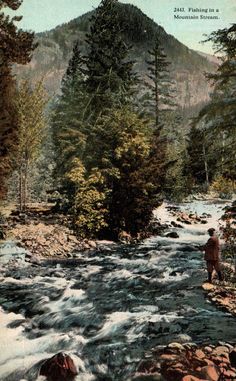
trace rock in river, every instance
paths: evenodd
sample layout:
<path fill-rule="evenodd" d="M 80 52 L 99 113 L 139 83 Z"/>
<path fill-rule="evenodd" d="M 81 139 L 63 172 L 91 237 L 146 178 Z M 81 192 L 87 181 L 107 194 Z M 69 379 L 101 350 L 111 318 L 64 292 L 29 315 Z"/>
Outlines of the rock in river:
<path fill-rule="evenodd" d="M 41 367 L 40 371 L 40 375 L 47 377 L 47 381 L 72 381 L 78 373 L 71 357 L 61 352 L 51 358 L 46 360 Z"/>

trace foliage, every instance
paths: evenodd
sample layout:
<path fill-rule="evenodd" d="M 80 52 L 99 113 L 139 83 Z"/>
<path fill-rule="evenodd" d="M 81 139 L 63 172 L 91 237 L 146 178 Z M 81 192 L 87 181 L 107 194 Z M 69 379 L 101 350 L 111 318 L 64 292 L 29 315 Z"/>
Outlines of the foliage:
<path fill-rule="evenodd" d="M 225 244 L 223 248 L 222 249 L 222 256 L 223 260 L 229 263 L 229 268 L 226 267 L 226 275 L 229 281 L 230 279 L 231 281 L 232 275 L 235 275 L 236 269 L 236 229 L 233 223 L 230 219 L 226 219 L 225 224 L 224 226 L 221 226 L 222 239 L 224 240 Z"/>
<path fill-rule="evenodd" d="M 234 180 L 225 178 L 224 176 L 220 175 L 215 178 L 212 183 L 210 189 L 219 193 L 220 197 L 228 197 L 232 195 L 235 191 L 236 187 L 236 183 Z"/>
<path fill-rule="evenodd" d="M 109 115 L 100 117 L 96 125 L 96 129 L 91 141 L 91 146 L 99 147 L 94 154 L 92 158 L 92 162 L 96 163 L 105 175 L 108 187 L 111 191 L 109 195 L 108 205 L 109 209 L 109 228 L 118 234 L 120 230 L 124 230 L 135 235 L 139 229 L 143 228 L 149 219 L 153 209 L 153 205 L 156 204 L 156 195 L 154 195 L 156 188 L 148 164 L 151 146 L 150 142 L 151 136 L 147 123 L 126 107 L 120 110 L 115 110 Z"/>
<path fill-rule="evenodd" d="M 86 81 L 89 93 L 94 95 L 92 101 L 92 106 L 96 114 L 115 106 L 119 107 L 129 101 L 131 88 L 135 81 L 135 77 L 132 71 L 133 62 L 127 60 L 129 48 L 125 42 L 122 35 L 122 28 L 117 9 L 117 0 L 102 0 L 94 15 L 90 18 L 91 25 L 89 34 L 87 35 L 88 53 L 86 57 L 87 73 L 87 77 Z"/>
<path fill-rule="evenodd" d="M 184 171 L 186 159 L 186 151 L 183 142 L 172 141 L 168 144 L 166 156 L 171 164 L 167 167 L 165 177 L 165 185 L 164 187 L 165 191 L 165 195 L 170 199 L 176 201 L 180 201 L 186 196 L 187 196 L 191 188 L 190 183 L 190 179 L 188 175 Z"/>
<path fill-rule="evenodd" d="M 152 215 L 153 208 L 157 206 L 165 175 L 164 165 L 166 144 L 158 131 L 151 130 L 149 122 L 135 113 L 133 109 L 133 90 L 136 78 L 132 70 L 133 63 L 128 60 L 129 49 L 124 40 L 122 26 L 119 21 L 117 3 L 113 0 L 103 0 L 91 19 L 91 28 L 87 36 L 88 54 L 83 56 L 77 44 L 74 48 L 72 57 L 62 84 L 62 95 L 57 99 L 52 120 L 53 133 L 57 154 L 61 158 L 56 170 L 57 179 L 65 190 L 73 211 L 77 227 L 81 235 L 87 235 L 108 234 L 114 238 L 118 237 L 120 231 L 124 230 L 133 235 L 146 227 Z"/>
<path fill-rule="evenodd" d="M 221 59 L 221 63 L 215 73 L 208 73 L 207 77 L 214 85 L 214 91 L 212 92 L 210 101 L 199 113 L 197 118 L 192 122 L 192 126 L 189 133 L 187 150 L 189 158 L 186 169 L 191 175 L 194 183 L 199 184 L 206 183 L 207 189 L 210 182 L 214 181 L 213 188 L 228 192 L 230 184 L 236 179 L 235 160 L 236 134 L 235 126 L 236 124 L 236 74 L 235 70 L 236 66 L 236 41 L 235 37 L 236 29 L 236 23 L 229 28 L 227 28 L 213 32 L 206 41 L 211 41 L 216 51 L 222 53 Z M 221 184 L 217 179 L 222 179 Z"/>
<path fill-rule="evenodd" d="M 68 179 L 74 184 L 75 190 L 73 209 L 74 220 L 78 233 L 82 237 L 84 237 L 96 235 L 99 231 L 107 226 L 106 219 L 107 211 L 105 204 L 109 191 L 106 189 L 104 175 L 96 168 L 93 169 L 90 174 L 87 173 L 85 168 L 79 159 L 74 159 L 73 163 L 73 167 L 68 174 Z"/>
<path fill-rule="evenodd" d="M 68 181 L 64 176 L 71 168 L 72 163 L 75 158 L 82 158 L 86 145 L 87 135 L 87 131 L 89 127 L 90 107 L 91 97 L 87 94 L 86 90 L 84 65 L 84 61 L 79 48 L 78 44 L 75 44 L 72 57 L 69 62 L 66 73 L 62 81 L 61 94 L 54 103 L 52 112 L 51 121 L 53 140 L 54 141 L 56 157 L 61 158 L 56 163 L 55 174 L 58 180 L 64 185 Z"/>
<path fill-rule="evenodd" d="M 33 43 L 34 36 L 33 33 L 25 32 L 22 29 L 18 30 L 15 23 L 21 20 L 21 17 L 16 16 L 11 19 L 2 12 L 0 14 L 0 99 L 0 108 L 1 112 L 0 123 L 0 195 L 3 195 L 6 191 L 6 180 L 12 170 L 10 159 L 10 154 L 16 147 L 16 143 L 18 123 L 16 115 L 14 102 L 15 92 L 15 82 L 12 73 L 12 65 L 16 63 L 21 64 L 25 64 L 30 62 L 32 50 L 36 47 Z M 22 1 L 18 0 L 0 0 L 0 10 L 6 7 L 8 7 L 13 10 L 17 10 L 21 4 Z"/>
<path fill-rule="evenodd" d="M 47 94 L 41 81 L 35 84 L 33 89 L 28 81 L 22 81 L 17 91 L 15 102 L 15 106 L 17 114 L 18 123 L 17 140 L 18 144 L 17 145 L 16 152 L 11 155 L 17 169 L 19 176 L 19 194 L 20 210 L 25 209 L 27 196 L 27 186 L 29 166 L 35 161 L 39 154 L 46 127 L 45 107 L 48 101 Z"/>
<path fill-rule="evenodd" d="M 189 133 L 187 137 L 187 148 L 186 146 L 187 154 L 187 159 L 185 163 L 184 172 L 185 176 L 188 177 L 193 187 L 197 185 L 207 184 L 208 187 L 209 179 L 209 170 L 208 166 L 209 162 L 209 150 L 208 143 L 206 139 L 205 131 L 198 128 L 196 126 L 197 123 L 195 118 L 192 123 Z"/>
<path fill-rule="evenodd" d="M 155 128 L 160 128 L 160 117 L 161 109 L 165 108 L 166 109 L 174 106 L 173 97 L 173 89 L 170 88 L 174 86 L 170 78 L 168 68 L 171 63 L 167 61 L 167 57 L 164 52 L 157 35 L 156 37 L 153 48 L 148 51 L 150 58 L 147 62 L 148 66 L 149 77 L 149 81 L 147 83 L 147 88 L 149 89 L 150 93 L 149 92 L 150 100 L 148 106 L 150 113 L 152 109 L 155 119 Z"/>

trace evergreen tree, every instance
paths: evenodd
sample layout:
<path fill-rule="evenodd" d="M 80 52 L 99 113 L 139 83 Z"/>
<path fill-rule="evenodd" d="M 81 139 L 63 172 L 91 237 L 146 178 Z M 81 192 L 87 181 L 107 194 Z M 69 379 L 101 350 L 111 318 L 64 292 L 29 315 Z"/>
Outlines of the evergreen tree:
<path fill-rule="evenodd" d="M 15 92 L 15 82 L 11 70 L 14 63 L 25 64 L 29 62 L 31 58 L 31 54 L 36 45 L 33 44 L 34 34 L 17 29 L 15 22 L 20 21 L 22 17 L 14 17 L 11 19 L 2 12 L 0 14 L 0 115 L 0 196 L 3 195 L 6 190 L 6 180 L 12 169 L 10 159 L 10 155 L 16 147 L 17 143 L 16 139 L 17 135 L 17 119 L 14 102 Z M 13 10 L 18 9 L 22 2 L 21 0 L 0 0 L 0 12 L 3 8 L 8 7 Z"/>
<path fill-rule="evenodd" d="M 84 60 L 80 52 L 78 44 L 76 43 L 73 50 L 72 58 L 70 59 L 66 73 L 62 81 L 61 94 L 57 99 L 53 107 L 51 122 L 53 133 L 53 138 L 55 146 L 56 156 L 60 158 L 56 164 L 55 174 L 58 179 L 64 178 L 63 182 L 65 183 L 65 174 L 73 167 L 72 163 L 75 158 L 79 158 L 82 159 L 86 147 L 87 133 L 90 115 L 90 98 L 86 92 L 85 73 L 86 75 Z"/>
<path fill-rule="evenodd" d="M 147 61 L 149 74 L 149 81 L 147 85 L 150 91 L 150 99 L 149 108 L 153 109 L 155 118 L 155 128 L 160 130 L 160 117 L 161 109 L 173 108 L 174 104 L 173 100 L 174 96 L 173 84 L 170 79 L 169 72 L 168 68 L 171 63 L 167 61 L 167 57 L 162 48 L 158 37 L 156 37 L 153 49 L 149 51 L 150 58 L 151 59 Z"/>
<path fill-rule="evenodd" d="M 150 60 L 148 60 L 149 82 L 146 83 L 149 90 L 149 93 L 147 97 L 147 101 L 148 109 L 151 110 L 151 115 L 154 119 L 154 126 L 151 150 L 149 160 L 149 166 L 153 175 L 155 187 L 156 191 L 164 190 L 166 177 L 167 169 L 171 163 L 166 156 L 168 143 L 165 130 L 164 129 L 165 125 L 164 123 L 166 118 L 162 115 L 171 110 L 175 105 L 173 101 L 174 95 L 173 84 L 170 77 L 168 68 L 170 64 L 167 59 L 157 35 L 156 37 L 154 47 L 149 52 Z"/>
<path fill-rule="evenodd" d="M 90 18 L 91 25 L 90 32 L 87 36 L 87 42 L 89 51 L 86 60 L 88 70 L 87 75 L 87 79 L 88 91 L 94 95 L 92 102 L 93 109 L 97 115 L 114 106 L 118 107 L 130 101 L 130 92 L 136 78 L 132 72 L 133 62 L 127 60 L 129 48 L 124 41 L 122 33 L 122 27 L 118 13 L 117 4 L 117 0 L 102 0 L 94 15 Z"/>
<path fill-rule="evenodd" d="M 113 234 L 113 238 L 117 238 L 118 234 L 122 230 L 126 231 L 134 235 L 145 227 L 150 219 L 154 205 L 157 204 L 156 188 L 154 182 L 153 174 L 148 165 L 152 136 L 148 122 L 141 118 L 128 107 L 124 107 L 121 109 L 116 109 L 107 115 L 103 115 L 97 120 L 96 129 L 91 137 L 93 146 L 98 148 L 92 158 L 91 167 L 98 166 L 106 181 L 107 187 L 110 191 L 106 200 L 107 218 L 108 231 Z"/>
<path fill-rule="evenodd" d="M 190 129 L 188 136 L 187 143 L 187 161 L 185 167 L 185 175 L 191 179 L 192 186 L 200 185 L 205 183 L 209 186 L 209 169 L 207 153 L 206 148 L 206 144 L 205 133 L 196 127 L 196 123 L 193 122 Z"/>

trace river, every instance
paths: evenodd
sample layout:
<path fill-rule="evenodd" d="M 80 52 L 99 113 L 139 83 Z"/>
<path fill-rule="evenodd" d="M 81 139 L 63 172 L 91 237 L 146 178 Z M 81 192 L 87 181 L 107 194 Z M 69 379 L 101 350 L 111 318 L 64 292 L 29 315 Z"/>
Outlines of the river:
<path fill-rule="evenodd" d="M 24 254 L 17 253 L 18 265 L 9 263 L 9 247 L 0 257 L 1 274 L 0 293 L 0 338 L 0 381 L 44 381 L 44 377 L 38 375 L 39 362 L 59 352 L 63 351 L 71 355 L 79 371 L 76 381 L 106 381 L 111 380 L 124 381 L 131 377 L 140 361 L 153 347 L 174 342 L 215 343 L 219 341 L 236 342 L 236 320 L 228 314 L 217 309 L 206 299 L 201 285 L 207 276 L 202 254 L 196 247 L 207 240 L 207 229 L 211 226 L 218 228 L 218 219 L 222 214 L 222 204 L 204 201 L 197 201 L 180 205 L 182 209 L 200 214 L 204 212 L 212 215 L 205 224 L 184 225 L 184 228 L 172 228 L 180 234 L 178 239 L 155 236 L 138 245 L 102 245 L 99 253 L 77 253 L 77 258 L 66 263 L 46 262 L 39 266 L 32 266 L 24 262 Z M 154 213 L 163 222 L 169 222 L 175 219 L 163 205 Z"/>

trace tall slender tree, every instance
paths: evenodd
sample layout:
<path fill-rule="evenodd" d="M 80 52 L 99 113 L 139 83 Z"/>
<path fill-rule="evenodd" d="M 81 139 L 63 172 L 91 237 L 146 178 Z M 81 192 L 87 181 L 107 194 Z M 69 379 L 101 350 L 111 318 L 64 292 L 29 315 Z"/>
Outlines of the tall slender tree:
<path fill-rule="evenodd" d="M 17 127 L 18 125 L 14 102 L 15 92 L 15 82 L 12 73 L 12 65 L 16 63 L 21 64 L 25 64 L 30 61 L 32 52 L 36 45 L 33 42 L 34 38 L 34 34 L 17 29 L 15 22 L 20 21 L 21 17 L 16 16 L 11 19 L 2 12 L 4 8 L 8 7 L 13 10 L 17 10 L 23 1 L 19 0 L 1 0 L 0 3 L 0 84 L 0 196 L 6 192 L 6 180 L 11 171 L 10 155 L 17 145 Z"/>
<path fill-rule="evenodd" d="M 73 49 L 72 57 L 69 62 L 67 70 L 62 80 L 61 95 L 57 98 L 52 111 L 51 121 L 56 154 L 56 156 L 61 158 L 56 164 L 55 174 L 57 178 L 65 178 L 65 174 L 71 169 L 72 163 L 75 158 L 79 158 L 82 159 L 85 149 L 87 136 L 87 129 L 89 124 L 90 112 L 90 101 L 91 97 L 87 94 L 85 81 L 86 69 L 85 63 L 80 51 L 78 43 L 76 43 Z"/>
<path fill-rule="evenodd" d="M 173 109 L 174 105 L 174 93 L 173 82 L 170 78 L 169 69 L 170 63 L 167 59 L 167 57 L 160 43 L 159 37 L 156 36 L 153 48 L 149 51 L 150 59 L 146 61 L 148 65 L 149 79 L 146 84 L 148 89 L 147 104 L 150 112 L 151 110 L 151 116 L 154 120 L 153 127 L 153 136 L 149 159 L 148 163 L 148 167 L 151 168 L 151 173 L 155 176 L 153 176 L 156 192 L 160 192 L 163 187 L 164 189 L 165 177 L 168 161 L 166 154 L 167 150 L 167 144 L 168 144 L 164 129 L 165 120 L 162 116 L 168 110 Z"/>
<path fill-rule="evenodd" d="M 33 88 L 28 81 L 23 81 L 19 86 L 16 93 L 16 98 L 15 102 L 18 122 L 18 127 L 16 136 L 17 140 L 17 144 L 16 153 L 11 155 L 15 160 L 19 178 L 19 202 L 20 210 L 26 210 L 28 187 L 28 178 L 29 168 L 39 155 L 41 144 L 45 133 L 46 125 L 45 107 L 48 101 L 48 97 L 42 81 L 37 82 Z"/>
<path fill-rule="evenodd" d="M 160 43 L 158 36 L 156 37 L 153 48 L 149 51 L 150 59 L 146 61 L 148 65 L 149 79 L 147 85 L 150 91 L 150 98 L 149 107 L 154 110 L 155 124 L 155 129 L 161 129 L 160 122 L 161 124 L 160 117 L 161 109 L 169 107 L 173 108 L 174 104 L 173 100 L 174 96 L 173 81 L 171 81 L 169 73 L 169 67 L 170 63 L 167 59 L 167 57 Z"/>

